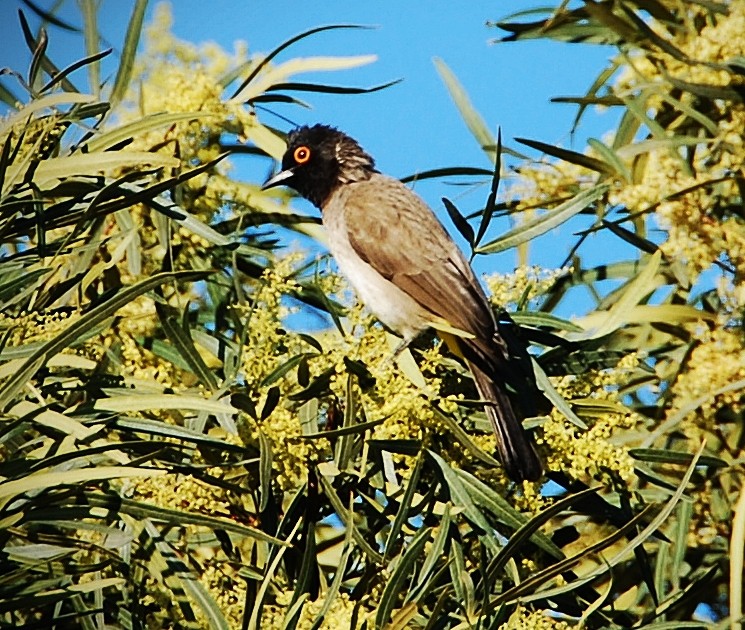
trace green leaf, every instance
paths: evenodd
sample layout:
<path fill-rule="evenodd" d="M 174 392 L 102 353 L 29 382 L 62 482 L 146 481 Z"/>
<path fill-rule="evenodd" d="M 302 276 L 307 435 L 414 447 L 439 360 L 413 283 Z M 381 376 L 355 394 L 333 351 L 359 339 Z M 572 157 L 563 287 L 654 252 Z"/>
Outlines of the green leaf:
<path fill-rule="evenodd" d="M 661 281 L 657 279 L 661 261 L 661 251 L 658 250 L 648 258 L 646 264 L 634 279 L 629 282 L 613 306 L 605 313 L 597 313 L 598 322 L 591 326 L 585 323 L 585 332 L 577 335 L 576 339 L 586 339 L 601 338 L 613 332 L 626 323 L 630 321 L 630 311 L 653 292 L 659 285 Z"/>
<path fill-rule="evenodd" d="M 13 376 L 8 379 L 0 390 L 0 407 L 4 407 L 12 399 L 28 378 L 47 360 L 71 344 L 87 330 L 93 329 L 135 298 L 169 281 L 179 279 L 185 281 L 191 279 L 196 280 L 206 276 L 204 272 L 180 271 L 182 272 L 159 273 L 132 286 L 125 288 L 110 299 L 98 305 L 73 322 L 70 326 L 35 351 L 24 363 Z"/>
<path fill-rule="evenodd" d="M 706 145 L 712 143 L 713 139 L 684 136 L 671 136 L 673 137 L 657 138 L 648 140 L 644 140 L 618 148 L 616 154 L 622 159 L 630 160 L 636 156 L 653 152 L 662 149 L 675 149 L 684 146 Z"/>
<path fill-rule="evenodd" d="M 101 38 L 98 28 L 98 7 L 95 0 L 81 0 L 79 4 L 84 24 L 83 32 L 84 36 L 86 52 L 89 56 L 94 54 L 98 51 Z M 100 64 L 95 62 L 88 65 L 88 79 L 91 90 L 98 96 L 100 91 Z"/>
<path fill-rule="evenodd" d="M 562 160 L 578 165 L 605 175 L 615 175 L 615 169 L 604 161 L 573 151 L 554 146 L 539 141 L 531 140 L 524 138 L 515 138 L 516 141 L 520 143 Z"/>
<path fill-rule="evenodd" d="M 172 309 L 156 302 L 156 309 L 164 331 L 190 369 L 211 392 L 216 392 L 218 388 L 217 378 L 212 371 L 208 368 L 196 347 L 190 335 L 188 328 L 181 326 Z"/>
<path fill-rule="evenodd" d="M 134 393 L 128 390 L 108 392 L 115 395 L 113 397 L 97 399 L 93 409 L 120 413 L 147 410 L 163 410 L 167 409 L 199 411 L 215 414 L 232 414 L 239 411 L 228 403 L 204 398 L 196 395 L 176 394 L 146 394 Z"/>
<path fill-rule="evenodd" d="M 157 521 L 180 526 L 189 524 L 214 530 L 223 530 L 241 537 L 248 537 L 274 545 L 285 549 L 289 544 L 256 528 L 250 527 L 225 518 L 206 515 L 183 509 L 174 509 L 161 507 L 145 502 L 140 502 L 113 494 L 103 494 L 99 492 L 86 492 L 84 496 L 85 500 L 90 506 L 103 508 L 114 513 L 121 513 L 130 515 L 139 519 L 149 518 Z M 149 473 L 150 469 L 142 469 Z M 157 471 L 163 473 L 166 471 Z"/>
<path fill-rule="evenodd" d="M 454 506 L 462 508 L 465 517 L 484 532 L 480 537 L 483 542 L 490 551 L 497 552 L 498 544 L 492 533 L 493 528 L 483 514 L 477 507 L 472 499 L 468 488 L 463 481 L 462 476 L 463 471 L 456 471 L 443 459 L 434 452 L 427 450 L 427 453 L 438 466 L 449 491 L 450 498 Z"/>
<path fill-rule="evenodd" d="M 584 329 L 578 325 L 570 321 L 563 319 L 551 314 L 538 311 L 523 311 L 514 311 L 510 313 L 510 317 L 517 323 L 526 326 L 543 327 L 555 330 L 562 330 L 581 333 Z"/>
<path fill-rule="evenodd" d="M 492 171 L 483 168 L 467 167 L 446 167 L 428 170 L 420 172 L 399 179 L 402 183 L 406 183 L 422 181 L 428 179 L 432 179 L 457 176 L 468 176 L 487 177 L 492 175 Z"/>
<path fill-rule="evenodd" d="M 500 465 L 496 459 L 478 447 L 466 430 L 454 419 L 449 415 L 441 411 L 440 409 L 433 405 L 432 410 L 440 421 L 444 423 L 455 439 L 472 455 L 488 466 L 498 468 Z"/>
<path fill-rule="evenodd" d="M 658 463 L 673 464 L 689 466 L 694 458 L 693 454 L 667 449 L 637 448 L 629 450 L 629 454 L 636 459 L 650 463 Z M 715 468 L 727 468 L 730 464 L 724 460 L 713 456 L 701 455 L 698 459 L 698 464 L 702 466 L 707 466 Z"/>
<path fill-rule="evenodd" d="M 381 565 L 383 561 L 382 555 L 375 550 L 360 532 L 355 525 L 354 518 L 354 512 L 345 506 L 329 481 L 325 476 L 319 476 L 319 482 L 324 494 L 328 499 L 330 504 L 345 527 L 352 529 L 352 537 L 363 553 L 373 562 Z"/>
<path fill-rule="evenodd" d="M 19 479 L 0 482 L 0 499 L 4 499 L 25 493 L 62 485 L 86 483 L 97 480 L 101 480 L 134 477 L 152 477 L 164 475 L 166 471 L 159 469 L 150 469 L 121 466 L 97 466 L 71 470 L 32 474 Z"/>
<path fill-rule="evenodd" d="M 548 543 L 549 547 L 543 549 L 559 560 L 565 559 L 564 553 L 546 536 L 539 531 L 540 527 L 544 525 L 551 519 L 587 496 L 597 492 L 599 488 L 588 488 L 577 493 L 569 495 L 559 500 L 530 519 L 525 521 L 510 539 L 506 546 L 497 554 L 487 568 L 487 572 L 493 575 L 497 575 L 510 558 L 514 556 L 523 543 L 533 539 L 536 534 L 540 534 L 534 542 L 544 541 Z"/>
<path fill-rule="evenodd" d="M 446 209 L 451 220 L 460 234 L 467 242 L 472 247 L 474 243 L 474 232 L 471 226 L 453 203 L 447 197 L 442 197 L 442 201 Z"/>
<path fill-rule="evenodd" d="M 34 85 L 39 67 L 50 76 L 58 74 L 59 70 L 45 54 L 47 46 L 47 38 L 46 29 L 42 26 L 39 30 L 39 36 L 35 37 L 32 33 L 24 14 L 23 11 L 18 11 L 19 18 L 25 42 L 33 54 L 31 65 L 29 71 L 29 77 L 28 86 L 32 89 L 37 86 Z M 67 79 L 63 79 L 62 86 L 65 91 L 72 92 L 78 92 L 75 86 Z M 27 4 L 31 0 L 25 0 Z"/>
<path fill-rule="evenodd" d="M 451 582 L 455 596 L 468 619 L 474 616 L 474 612 L 475 590 L 472 578 L 466 568 L 463 547 L 459 541 L 453 540 L 451 544 L 449 568 L 450 570 Z"/>
<path fill-rule="evenodd" d="M 338 594 L 345 577 L 347 564 L 354 548 L 352 542 L 351 529 L 347 529 L 345 534 L 342 553 L 334 572 L 334 577 L 330 586 L 327 591 L 323 604 L 317 615 L 310 630 L 318 630 L 324 621 L 327 621 L 327 616 L 335 599 Z"/>
<path fill-rule="evenodd" d="M 345 24 L 340 24 L 336 25 L 329 25 L 313 28 L 303 32 L 298 35 L 291 38 L 276 48 L 254 66 L 248 77 L 244 80 L 232 95 L 231 100 L 236 99 L 239 95 L 268 64 L 281 52 L 295 43 L 305 38 L 324 31 L 342 29 L 361 29 L 370 28 L 361 25 Z"/>
<path fill-rule="evenodd" d="M 52 409 L 47 409 L 34 404 L 29 401 L 22 400 L 16 403 L 7 413 L 10 417 L 25 418 L 31 422 L 73 437 L 77 440 L 86 440 L 99 431 L 97 428 L 86 426 L 76 419 L 68 416 Z"/>
<path fill-rule="evenodd" d="M 622 178 L 628 184 L 632 182 L 632 175 L 629 168 L 620 158 L 614 150 L 595 138 L 589 138 L 588 143 L 603 159 L 608 166 L 613 169 L 614 174 Z"/>
<path fill-rule="evenodd" d="M 272 485 L 272 472 L 273 454 L 272 443 L 268 436 L 260 429 L 258 433 L 259 439 L 260 451 L 259 474 L 259 497 L 260 495 L 259 513 L 264 513 L 272 496 L 271 483 Z"/>
<path fill-rule="evenodd" d="M 449 529 L 452 522 L 451 509 L 451 503 L 446 503 L 439 525 L 437 527 L 435 538 L 431 547 L 428 552 L 420 569 L 415 586 L 412 590 L 415 596 L 410 599 L 417 601 L 424 593 L 426 584 L 429 578 L 432 574 L 445 549 L 446 544 L 449 540 Z"/>
<path fill-rule="evenodd" d="M 140 117 L 133 121 L 95 135 L 85 143 L 88 153 L 96 153 L 105 151 L 129 139 L 162 127 L 167 127 L 176 123 L 214 117 L 218 114 L 206 111 L 195 111 L 191 112 L 160 112 Z"/>
<path fill-rule="evenodd" d="M 64 80 L 66 76 L 86 65 L 95 65 L 97 61 L 107 56 L 112 52 L 111 48 L 106 50 L 94 53 L 69 65 L 51 78 L 46 84 L 41 87 L 39 91 L 43 93 L 49 90 L 58 83 Z"/>
<path fill-rule="evenodd" d="M 465 90 L 454 74 L 442 59 L 435 57 L 433 61 L 438 72 L 469 130 L 482 148 L 487 151 L 491 160 L 494 161 L 495 151 L 485 149 L 495 145 L 495 141 L 485 122 L 474 108 Z"/>
<path fill-rule="evenodd" d="M 48 109 L 55 109 L 64 104 L 88 104 L 97 102 L 95 96 L 88 94 L 62 92 L 48 95 L 34 99 L 20 110 L 12 114 L 8 117 L 0 121 L 0 137 L 5 137 L 10 133 L 13 127 L 22 123 L 34 114 L 40 111 Z"/>
<path fill-rule="evenodd" d="M 0 302 L 16 296 L 28 286 L 36 283 L 39 278 L 50 272 L 50 269 L 42 267 L 28 271 L 27 273 L 21 273 L 17 275 L 11 274 L 5 271 L 5 277 L 0 283 Z"/>
<path fill-rule="evenodd" d="M 148 4 L 147 0 L 136 0 L 133 8 L 132 13 L 127 30 L 117 73 L 109 100 L 113 106 L 117 105 L 125 96 L 131 80 L 136 55 L 146 10 Z"/>
<path fill-rule="evenodd" d="M 277 406 L 280 401 L 281 395 L 281 391 L 278 386 L 273 386 L 268 390 L 264 406 L 262 408 L 260 415 L 260 420 L 263 421 L 268 418 Z"/>
<path fill-rule="evenodd" d="M 180 441 L 192 442 L 200 445 L 212 447 L 219 451 L 228 451 L 241 454 L 245 454 L 244 448 L 230 442 L 209 436 L 202 432 L 185 427 L 142 418 L 133 418 L 121 416 L 116 419 L 115 424 L 118 428 L 144 434 L 165 437 Z"/>
<path fill-rule="evenodd" d="M 607 185 L 599 185 L 582 192 L 549 211 L 539 216 L 524 222 L 517 227 L 498 238 L 476 249 L 476 254 L 492 254 L 516 247 L 537 237 L 551 230 L 587 208 L 590 205 L 605 195 L 608 189 Z"/>
<path fill-rule="evenodd" d="M 496 198 L 498 191 L 501 175 L 501 160 L 502 152 L 501 129 L 499 129 L 497 136 L 497 143 L 495 155 L 495 165 L 491 180 L 491 185 L 490 190 L 476 237 L 468 243 L 472 243 L 472 248 L 478 247 L 487 231 L 492 219 L 496 206 Z"/>
<path fill-rule="evenodd" d="M 537 386 L 554 406 L 574 425 L 583 430 L 588 430 L 587 425 L 576 415 L 567 402 L 555 388 L 542 368 L 533 358 L 532 364 Z"/>
<path fill-rule="evenodd" d="M 265 387 L 271 385 L 281 379 L 289 372 L 303 361 L 318 355 L 314 353 L 301 353 L 291 357 L 284 362 L 280 364 L 261 381 L 260 387 Z"/>
<path fill-rule="evenodd" d="M 405 581 L 414 570 L 426 544 L 431 538 L 431 528 L 423 527 L 417 532 L 396 564 L 391 575 L 386 582 L 376 609 L 375 624 L 375 629 L 382 629 L 390 617 L 399 600 Z"/>
<path fill-rule="evenodd" d="M 273 86 L 286 84 L 286 79 L 296 74 L 308 72 L 335 71 L 354 68 L 372 63 L 377 60 L 377 56 L 373 55 L 343 56 L 298 57 L 282 64 L 265 69 L 256 79 L 248 83 L 229 100 L 233 102 L 245 102 L 250 103 L 255 98 L 264 94 Z"/>
<path fill-rule="evenodd" d="M 179 160 L 173 157 L 145 151 L 115 151 L 92 154 L 77 153 L 70 156 L 42 160 L 34 170 L 31 181 L 42 187 L 50 186 L 56 180 L 78 175 L 90 175 L 128 167 L 164 167 L 175 168 L 180 166 Z M 25 164 L 10 165 L 7 171 L 3 190 L 4 194 L 13 184 L 19 183 L 25 176 L 28 168 Z"/>
<path fill-rule="evenodd" d="M 472 500 L 478 505 L 486 509 L 497 517 L 500 522 L 512 529 L 530 532 L 529 539 L 537 546 L 550 555 L 556 558 L 563 558 L 564 556 L 560 549 L 542 532 L 538 531 L 537 527 L 523 530 L 529 523 L 527 517 L 512 507 L 509 502 L 497 492 L 468 472 L 461 470 L 455 471 Z"/>
<path fill-rule="evenodd" d="M 314 433 L 303 433 L 302 438 L 308 440 L 323 439 L 331 439 L 358 434 L 363 434 L 367 431 L 385 422 L 385 418 L 354 424 L 336 429 L 326 430 Z M 339 459 L 339 470 L 344 468 L 343 462 Z M 346 415 L 346 406 L 345 413 Z"/>
<path fill-rule="evenodd" d="M 401 82 L 402 78 L 386 83 L 366 88 L 339 86 L 334 86 L 319 84 L 291 82 L 285 83 L 277 83 L 268 88 L 266 92 L 271 92 L 283 90 L 294 91 L 337 94 L 362 94 L 371 93 L 385 89 Z"/>
<path fill-rule="evenodd" d="M 391 525 L 384 547 L 384 553 L 385 557 L 389 556 L 394 548 L 394 544 L 399 543 L 398 538 L 405 522 L 407 521 L 415 494 L 418 490 L 419 479 L 422 468 L 423 460 L 421 452 L 417 458 L 410 476 L 407 482 L 405 491 L 400 501 L 399 508 Z"/>
<path fill-rule="evenodd" d="M 351 436 L 361 432 L 361 425 L 356 424 L 359 404 L 354 375 L 349 372 L 346 379 L 343 419 L 343 425 L 340 431 L 334 431 L 332 427 L 331 433 L 335 433 L 339 436 L 334 447 L 334 460 L 339 470 L 347 470 L 352 454 L 353 441 Z"/>

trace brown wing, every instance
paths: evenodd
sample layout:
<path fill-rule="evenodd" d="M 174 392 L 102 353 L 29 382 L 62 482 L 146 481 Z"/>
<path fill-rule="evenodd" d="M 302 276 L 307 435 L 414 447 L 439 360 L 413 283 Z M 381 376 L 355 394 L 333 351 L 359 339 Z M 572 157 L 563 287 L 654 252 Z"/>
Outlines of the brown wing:
<path fill-rule="evenodd" d="M 350 243 L 360 257 L 434 315 L 443 319 L 450 325 L 470 333 L 485 341 L 493 337 L 495 330 L 494 320 L 484 293 L 463 254 L 427 205 L 415 194 L 397 180 L 381 175 L 375 175 L 370 180 L 356 183 L 345 201 L 345 214 Z"/>
<path fill-rule="evenodd" d="M 452 326 L 473 334 L 476 338 L 460 340 L 459 346 L 465 356 L 481 398 L 486 401 L 485 409 L 498 439 L 500 457 L 510 478 L 537 480 L 542 473 L 542 465 L 503 388 L 503 384 L 509 377 L 507 366 L 508 349 L 497 333 L 494 318 L 484 293 L 466 259 L 427 205 L 416 195 L 398 181 L 382 175 L 375 175 L 370 180 L 349 185 L 343 205 L 350 244 L 360 257 L 434 315 L 443 319 Z"/>

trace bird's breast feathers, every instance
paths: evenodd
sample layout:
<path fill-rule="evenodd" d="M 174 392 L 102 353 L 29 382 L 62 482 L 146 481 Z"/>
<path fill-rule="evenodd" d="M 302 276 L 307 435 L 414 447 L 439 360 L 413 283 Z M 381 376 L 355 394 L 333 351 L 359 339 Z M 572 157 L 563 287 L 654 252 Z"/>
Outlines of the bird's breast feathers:
<path fill-rule="evenodd" d="M 413 338 L 431 325 L 432 317 L 424 308 L 371 265 L 360 257 L 350 241 L 349 229 L 347 225 L 348 216 L 344 209 L 344 200 L 343 196 L 330 199 L 323 212 L 323 221 L 327 234 L 328 246 L 341 272 L 350 283 L 360 299 L 381 322 L 405 338 Z M 376 238 L 375 231 L 371 231 L 368 238 Z M 371 220 L 368 215 L 361 220 Z"/>

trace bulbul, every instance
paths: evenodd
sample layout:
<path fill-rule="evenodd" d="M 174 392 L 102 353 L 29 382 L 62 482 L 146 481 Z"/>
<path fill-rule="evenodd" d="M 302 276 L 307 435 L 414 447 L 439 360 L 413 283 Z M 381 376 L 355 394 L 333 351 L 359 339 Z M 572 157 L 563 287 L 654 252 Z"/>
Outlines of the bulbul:
<path fill-rule="evenodd" d="M 454 352 L 467 363 L 496 435 L 500 459 L 509 477 L 515 480 L 536 480 L 542 475 L 542 464 L 506 393 L 505 381 L 510 369 L 508 348 L 498 332 L 494 316 L 483 290 L 464 255 L 425 202 L 399 181 L 379 173 L 373 160 L 354 139 L 332 127 L 315 125 L 297 128 L 289 134 L 280 172 L 265 183 L 263 189 L 281 185 L 290 186 L 321 210 L 329 248 L 339 267 L 363 301 L 379 320 L 403 338 L 407 344 L 428 328 L 437 330 Z"/>

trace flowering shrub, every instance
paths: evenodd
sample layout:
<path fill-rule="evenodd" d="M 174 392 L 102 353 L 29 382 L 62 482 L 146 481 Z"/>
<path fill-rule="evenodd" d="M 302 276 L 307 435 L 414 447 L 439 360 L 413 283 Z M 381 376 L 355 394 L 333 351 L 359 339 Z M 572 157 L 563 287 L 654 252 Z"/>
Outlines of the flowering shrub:
<path fill-rule="evenodd" d="M 185 42 L 173 37 L 167 7 L 158 8 L 139 56 L 127 47 L 107 101 L 66 88 L 72 70 L 51 70 L 41 39 L 26 82 L 27 103 L 9 103 L 0 130 L 0 399 L 3 411 L 0 438 L 1 623 L 9 627 L 82 625 L 161 628 L 616 627 L 733 622 L 742 616 L 742 541 L 745 537 L 742 474 L 744 253 L 742 103 L 745 3 L 566 2 L 532 22 L 502 21 L 510 40 L 539 36 L 616 46 L 611 68 L 577 104 L 620 108 L 620 126 L 582 152 L 525 140 L 546 157 L 518 165 L 502 202 L 488 201 L 475 230 L 448 208 L 476 256 L 518 247 L 523 266 L 484 278 L 506 337 L 515 337 L 515 364 L 538 382 L 538 415 L 526 419 L 547 469 L 540 482 L 511 483 L 495 458 L 495 442 L 467 371 L 432 333 L 395 358 L 396 339 L 368 314 L 318 251 L 288 253 L 279 248 L 288 230 L 319 238 L 318 222 L 293 213 L 289 196 L 234 179 L 226 149 L 245 151 L 268 164 L 284 152 L 283 134 L 262 121 L 257 103 L 271 104 L 295 71 L 353 68 L 371 57 L 278 61 L 284 46 L 268 56 Z M 529 264 L 534 240 L 565 221 L 582 229 L 570 255 L 551 270 Z M 595 233 L 608 243 L 606 265 L 589 268 L 583 261 L 586 238 Z M 565 300 L 581 292 L 591 297 L 587 309 L 566 314 Z M 509 214 L 514 228 L 493 238 L 492 218 Z M 632 259 L 615 259 L 615 242 L 634 247 Z M 81 61 L 94 78 L 101 56 Z M 137 4 L 129 37 L 139 36 Z M 481 142 L 492 159 L 498 142 Z"/>

